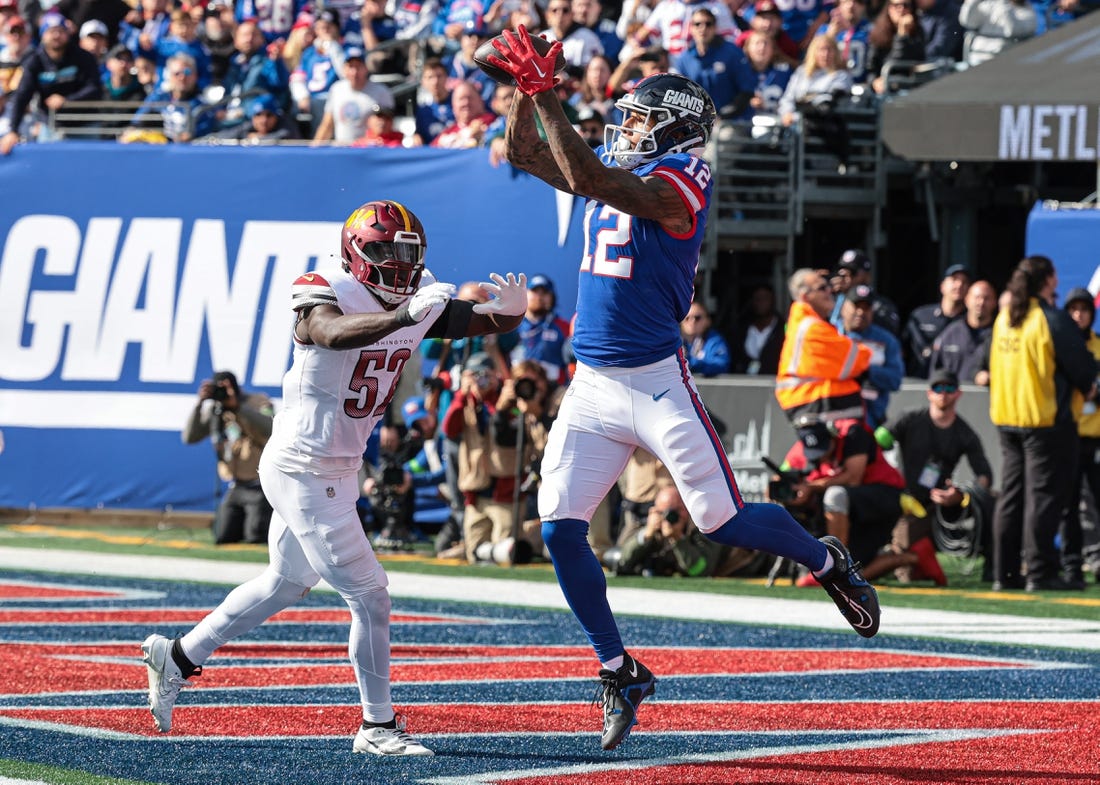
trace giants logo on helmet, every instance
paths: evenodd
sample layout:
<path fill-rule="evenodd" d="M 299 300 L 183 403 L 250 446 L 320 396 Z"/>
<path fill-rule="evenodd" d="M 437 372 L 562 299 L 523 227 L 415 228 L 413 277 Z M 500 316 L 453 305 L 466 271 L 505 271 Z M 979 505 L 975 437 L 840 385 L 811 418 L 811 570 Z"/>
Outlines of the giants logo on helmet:
<path fill-rule="evenodd" d="M 701 115 L 705 108 L 705 103 L 702 98 L 671 89 L 665 91 L 663 101 L 667 104 L 681 107 L 697 115 Z"/>

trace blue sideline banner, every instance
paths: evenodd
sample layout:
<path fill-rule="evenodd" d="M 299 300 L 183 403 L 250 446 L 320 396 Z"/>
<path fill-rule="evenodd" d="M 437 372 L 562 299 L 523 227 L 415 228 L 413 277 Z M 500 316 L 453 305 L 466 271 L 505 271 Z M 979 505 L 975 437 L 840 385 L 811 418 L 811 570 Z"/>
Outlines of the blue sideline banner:
<path fill-rule="evenodd" d="M 359 204 L 371 198 L 392 198 L 409 206 L 424 222 L 428 237 L 427 265 L 438 279 L 458 284 L 506 271 L 549 274 L 557 284 L 560 315 L 569 319 L 575 304 L 577 271 L 582 251 L 583 204 L 510 167 L 490 168 L 485 151 L 220 148 L 69 143 L 20 147 L 0 164 L 0 403 L 0 507 L 37 507 L 209 510 L 215 506 L 213 452 L 208 444 L 182 445 L 180 434 L 201 380 L 222 369 L 234 371 L 245 389 L 280 397 L 279 383 L 290 361 L 292 316 L 288 286 L 299 274 L 338 254 L 340 222 Z"/>
<path fill-rule="evenodd" d="M 1031 255 L 1045 255 L 1053 261 L 1058 272 L 1060 294 L 1064 296 L 1071 287 L 1086 287 L 1095 297 L 1100 291 L 1100 257 L 1096 254 L 1100 243 L 1100 211 L 1095 204 L 1081 205 L 1070 205 L 1054 202 L 1037 202 L 1029 213 L 1026 231 L 1026 254 Z"/>

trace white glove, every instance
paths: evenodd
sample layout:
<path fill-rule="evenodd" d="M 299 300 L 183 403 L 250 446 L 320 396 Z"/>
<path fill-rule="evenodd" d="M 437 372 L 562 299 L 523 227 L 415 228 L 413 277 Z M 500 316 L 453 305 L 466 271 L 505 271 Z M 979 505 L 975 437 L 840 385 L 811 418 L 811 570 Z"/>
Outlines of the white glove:
<path fill-rule="evenodd" d="M 522 272 L 517 280 L 513 273 L 507 273 L 507 280 L 496 273 L 491 273 L 490 277 L 495 283 L 483 282 L 479 285 L 491 295 L 496 296 L 487 302 L 472 306 L 474 313 L 485 314 L 498 314 L 506 316 L 515 316 L 524 314 L 527 309 L 527 277 Z"/>
<path fill-rule="evenodd" d="M 449 283 L 437 282 L 421 288 L 410 298 L 405 306 L 410 320 L 417 323 L 423 321 L 433 307 L 437 305 L 444 305 L 454 297 L 457 291 L 457 287 Z"/>

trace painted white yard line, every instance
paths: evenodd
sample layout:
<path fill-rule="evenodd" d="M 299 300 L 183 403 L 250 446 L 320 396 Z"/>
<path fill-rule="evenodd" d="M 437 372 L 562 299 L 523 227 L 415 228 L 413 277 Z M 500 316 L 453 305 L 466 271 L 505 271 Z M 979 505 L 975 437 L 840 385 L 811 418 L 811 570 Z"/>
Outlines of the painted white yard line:
<path fill-rule="evenodd" d="M 848 631 L 847 624 L 827 599 L 821 601 L 737 596 L 610 586 L 607 594 L 616 613 L 679 619 Z M 1100 650 L 1100 621 L 998 615 L 892 607 L 887 603 L 882 616 L 880 634 L 1031 646 Z M 0 568 L 41 570 L 71 574 L 179 580 L 235 585 L 255 577 L 265 568 L 263 564 L 168 557 L 0 547 Z M 398 597 L 463 601 L 512 606 L 568 610 L 557 584 L 493 578 L 439 576 L 394 571 L 389 574 L 391 595 Z"/>

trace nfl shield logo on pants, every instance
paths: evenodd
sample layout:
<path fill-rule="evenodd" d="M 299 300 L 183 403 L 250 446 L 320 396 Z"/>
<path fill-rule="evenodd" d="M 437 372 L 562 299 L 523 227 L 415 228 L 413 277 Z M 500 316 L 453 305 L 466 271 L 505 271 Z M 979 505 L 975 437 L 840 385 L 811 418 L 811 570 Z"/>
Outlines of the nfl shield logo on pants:
<path fill-rule="evenodd" d="M 330 499 L 335 497 L 335 489 L 331 486 L 330 486 L 326 488 L 326 491 L 327 495 Z"/>

